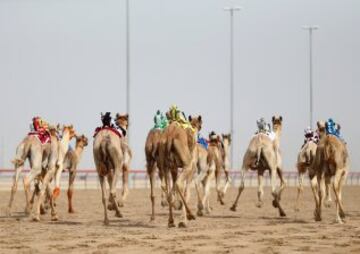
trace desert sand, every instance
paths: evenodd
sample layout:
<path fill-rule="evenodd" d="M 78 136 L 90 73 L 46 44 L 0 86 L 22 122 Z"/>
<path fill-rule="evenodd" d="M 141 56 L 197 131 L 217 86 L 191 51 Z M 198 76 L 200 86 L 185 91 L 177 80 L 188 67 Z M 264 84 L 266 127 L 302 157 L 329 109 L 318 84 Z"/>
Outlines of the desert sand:
<path fill-rule="evenodd" d="M 55 222 L 50 221 L 50 215 L 43 215 L 41 223 L 33 222 L 23 214 L 24 204 L 24 193 L 20 191 L 16 195 L 12 218 L 5 217 L 4 208 L 8 202 L 9 192 L 0 191 L 0 198 L 2 205 L 0 217 L 0 253 L 92 253 L 96 254 L 119 253 L 266 253 L 360 253 L 360 187 L 349 186 L 344 188 L 344 202 L 347 216 L 346 223 L 341 225 L 335 223 L 335 207 L 325 208 L 322 222 L 315 222 L 313 218 L 314 202 L 310 189 L 306 187 L 301 210 L 297 214 L 294 210 L 294 202 L 296 194 L 296 188 L 288 188 L 284 191 L 283 200 L 283 205 L 287 213 L 287 218 L 280 218 L 276 210 L 272 208 L 269 188 L 266 189 L 264 208 L 256 208 L 256 188 L 247 188 L 241 197 L 237 213 L 229 210 L 236 193 L 236 189 L 230 189 L 226 198 L 226 205 L 222 206 L 217 202 L 213 190 L 211 202 L 213 209 L 212 213 L 189 223 L 187 228 L 167 228 L 167 208 L 161 208 L 159 200 L 159 190 L 157 190 L 157 217 L 155 222 L 150 222 L 150 210 L 149 189 L 132 189 L 128 201 L 122 209 L 123 218 L 116 218 L 111 211 L 110 216 L 110 226 L 103 226 L 103 211 L 100 190 L 84 190 L 76 191 L 74 199 L 75 214 L 67 214 L 66 191 L 62 192 L 57 205 L 59 216 L 59 221 Z M 176 223 L 179 223 L 180 213 L 176 212 Z M 195 203 L 193 199 L 191 203 L 195 214 Z"/>

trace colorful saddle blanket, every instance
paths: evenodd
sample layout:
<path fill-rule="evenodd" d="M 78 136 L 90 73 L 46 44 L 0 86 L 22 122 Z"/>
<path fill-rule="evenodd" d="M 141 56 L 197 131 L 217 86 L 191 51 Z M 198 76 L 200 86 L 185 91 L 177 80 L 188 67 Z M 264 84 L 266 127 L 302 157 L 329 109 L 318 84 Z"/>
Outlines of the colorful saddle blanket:
<path fill-rule="evenodd" d="M 209 145 L 206 139 L 202 137 L 199 137 L 197 141 L 197 143 L 198 143 L 203 146 L 204 149 L 205 147 L 206 151 L 208 149 L 208 145 Z"/>
<path fill-rule="evenodd" d="M 33 132 L 29 132 L 28 135 L 31 136 L 36 136 L 39 140 L 41 143 L 42 144 L 50 143 L 51 142 L 50 135 L 48 132 L 44 132 L 34 131 Z"/>
<path fill-rule="evenodd" d="M 121 138 L 123 137 L 121 133 L 115 128 L 106 126 L 102 126 L 104 127 L 98 127 L 95 129 L 95 133 L 94 133 L 93 137 L 96 137 L 98 133 L 102 131 L 103 130 L 107 130 L 111 131 Z"/>

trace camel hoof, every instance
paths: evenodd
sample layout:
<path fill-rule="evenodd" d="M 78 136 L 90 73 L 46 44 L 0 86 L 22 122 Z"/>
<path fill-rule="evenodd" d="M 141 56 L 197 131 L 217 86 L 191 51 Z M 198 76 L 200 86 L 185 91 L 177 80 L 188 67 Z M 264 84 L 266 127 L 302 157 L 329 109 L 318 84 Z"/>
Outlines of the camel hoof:
<path fill-rule="evenodd" d="M 187 219 L 190 220 L 195 220 L 196 218 L 193 214 L 189 213 L 187 215 Z"/>
<path fill-rule="evenodd" d="M 11 210 L 8 206 L 5 211 L 5 213 L 7 217 L 11 217 Z"/>
<path fill-rule="evenodd" d="M 315 220 L 316 221 L 321 221 L 322 219 L 319 213 L 315 210 L 314 214 Z"/>
<path fill-rule="evenodd" d="M 167 207 L 168 206 L 168 202 L 164 200 L 161 201 L 161 206 L 163 207 Z"/>
<path fill-rule="evenodd" d="M 32 220 L 35 222 L 39 222 L 40 220 L 40 219 L 39 215 L 35 215 L 37 216 L 33 216 Z"/>
<path fill-rule="evenodd" d="M 119 201 L 117 202 L 119 207 L 124 207 L 124 202 L 123 201 Z"/>
<path fill-rule="evenodd" d="M 187 227 L 185 223 L 186 222 L 179 222 L 178 227 L 181 228 L 186 228 Z"/>
<path fill-rule="evenodd" d="M 121 218 L 124 216 L 119 212 L 116 212 L 115 215 L 116 217 Z"/>
<path fill-rule="evenodd" d="M 154 222 L 155 220 L 155 216 L 151 216 L 150 221 L 150 222 Z"/>
<path fill-rule="evenodd" d="M 58 221 L 58 216 L 56 215 L 52 215 L 51 220 L 54 221 Z"/>
<path fill-rule="evenodd" d="M 168 222 L 168 228 L 172 228 L 175 227 L 175 223 L 173 222 Z"/>
<path fill-rule="evenodd" d="M 178 200 L 175 201 L 173 207 L 174 205 L 174 209 L 179 210 L 181 210 L 182 206 L 182 202 Z"/>
<path fill-rule="evenodd" d="M 115 210 L 115 207 L 113 203 L 109 203 L 107 207 L 108 210 L 110 211 Z"/>
<path fill-rule="evenodd" d="M 107 219 L 104 220 L 104 225 L 107 226 L 109 225 L 109 220 Z"/>
<path fill-rule="evenodd" d="M 203 210 L 204 209 L 204 205 L 202 203 L 198 203 L 197 208 L 198 206 L 198 210 Z"/>
<path fill-rule="evenodd" d="M 71 214 L 75 213 L 75 210 L 73 208 L 69 208 L 71 209 L 68 209 L 68 213 L 73 213 Z"/>
<path fill-rule="evenodd" d="M 342 211 L 340 211 L 339 214 L 340 218 L 343 219 L 346 217 L 344 212 Z"/>
<path fill-rule="evenodd" d="M 281 217 L 286 217 L 286 213 L 284 211 L 280 211 L 279 213 Z"/>
<path fill-rule="evenodd" d="M 256 202 L 256 207 L 261 208 L 263 207 L 263 202 L 258 202 L 257 204 Z"/>
<path fill-rule="evenodd" d="M 344 222 L 341 218 L 337 218 L 336 221 L 336 223 L 340 224 L 344 224 Z"/>
<path fill-rule="evenodd" d="M 57 187 L 53 190 L 53 198 L 56 199 L 60 194 L 60 189 L 61 188 Z"/>
<path fill-rule="evenodd" d="M 278 208 L 278 201 L 274 200 L 273 199 L 272 204 L 274 208 Z"/>
<path fill-rule="evenodd" d="M 197 213 L 198 216 L 201 217 L 204 215 L 202 211 L 203 210 L 198 210 Z"/>
<path fill-rule="evenodd" d="M 236 207 L 237 206 L 232 206 L 230 209 L 230 210 L 235 212 L 237 210 Z"/>
<path fill-rule="evenodd" d="M 331 208 L 331 201 L 326 201 L 328 202 L 325 202 L 324 206 L 327 208 Z"/>

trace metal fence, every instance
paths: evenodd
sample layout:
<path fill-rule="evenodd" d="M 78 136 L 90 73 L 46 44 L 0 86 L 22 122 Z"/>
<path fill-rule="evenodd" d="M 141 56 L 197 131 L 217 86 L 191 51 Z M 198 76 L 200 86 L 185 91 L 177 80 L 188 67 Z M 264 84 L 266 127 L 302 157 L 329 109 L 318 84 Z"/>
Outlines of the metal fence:
<path fill-rule="evenodd" d="M 75 188 L 80 189 L 100 189 L 97 173 L 94 169 L 78 169 L 76 178 L 75 183 Z M 149 183 L 148 176 L 145 170 L 131 170 L 129 174 L 129 188 L 149 188 L 150 184 Z M 12 180 L 14 173 L 14 169 L 0 169 L 0 190 L 10 190 L 12 184 Z M 285 171 L 284 176 L 287 182 L 288 186 L 297 186 L 298 180 L 298 175 L 296 171 Z M 360 172 L 349 172 L 347 177 L 346 184 L 349 185 L 360 185 Z M 257 176 L 256 172 L 250 171 L 246 175 L 246 180 L 245 185 L 252 187 L 257 186 Z M 240 170 L 231 170 L 230 174 L 232 181 L 232 186 L 239 186 L 240 182 Z M 62 173 L 61 186 L 63 188 L 67 188 L 68 184 L 68 174 L 66 171 Z M 265 172 L 264 180 L 265 186 L 270 186 L 270 180 L 269 173 Z M 22 177 L 29 172 L 29 169 L 24 169 L 22 172 Z M 309 185 L 309 181 L 305 181 L 305 185 Z M 159 187 L 160 183 L 157 179 L 157 184 Z M 121 188 L 121 182 L 117 185 Z"/>

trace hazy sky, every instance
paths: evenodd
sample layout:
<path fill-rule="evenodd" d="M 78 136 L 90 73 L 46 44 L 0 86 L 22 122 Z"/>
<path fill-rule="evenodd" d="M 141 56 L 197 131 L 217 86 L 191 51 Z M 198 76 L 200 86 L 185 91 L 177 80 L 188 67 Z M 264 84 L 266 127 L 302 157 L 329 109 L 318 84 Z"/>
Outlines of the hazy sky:
<path fill-rule="evenodd" d="M 100 123 L 100 111 L 124 112 L 126 103 L 125 26 L 125 0 L 0 0 L 0 82 L 1 86 L 0 111 L 2 118 L 0 129 L 0 166 L 11 167 L 10 161 L 14 156 L 16 146 L 28 132 L 30 122 L 33 115 L 40 115 L 52 123 L 73 123 L 78 133 L 88 135 L 90 142 L 80 166 L 82 168 L 94 168 L 92 153 L 92 132 Z M 239 169 L 243 154 L 256 127 L 256 119 L 263 116 L 269 120 L 274 113 L 281 114 L 285 120 L 281 142 L 285 170 L 293 170 L 297 153 L 303 141 L 303 130 L 308 124 L 308 33 L 300 28 L 305 24 L 315 24 L 321 27 L 314 35 L 314 77 L 315 119 L 324 119 L 331 116 L 342 125 L 342 132 L 351 154 L 352 170 L 360 169 L 360 126 L 358 110 L 360 105 L 360 0 L 272 0 L 233 1 L 244 8 L 234 17 L 235 43 L 235 133 L 234 142 L 235 166 Z M 145 162 L 143 149 L 146 136 L 153 123 L 153 114 L 158 108 L 164 111 L 174 102 L 188 114 L 202 114 L 204 121 L 202 134 L 207 135 L 209 131 L 229 132 L 229 13 L 222 10 L 230 1 L 212 0 L 130 0 L 131 36 L 131 145 L 134 151 L 133 168 L 144 168 Z"/>

